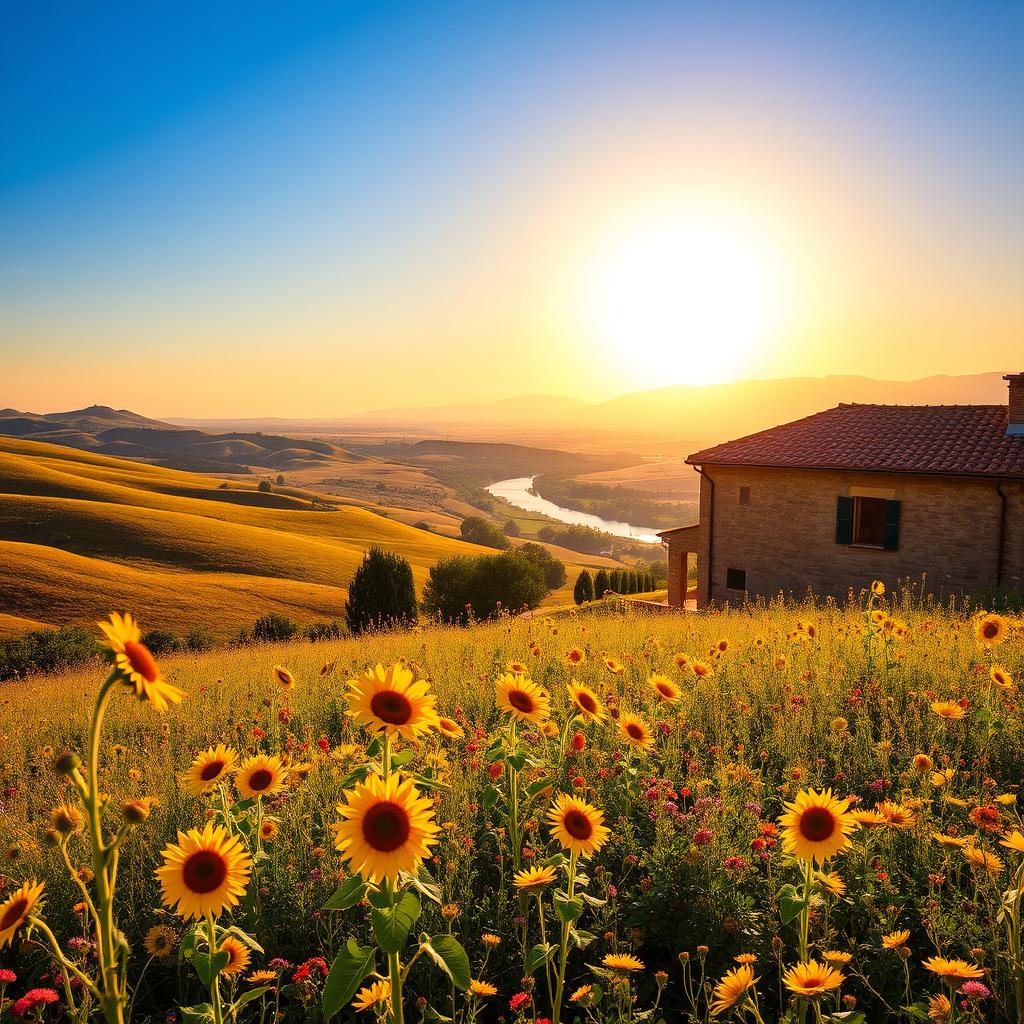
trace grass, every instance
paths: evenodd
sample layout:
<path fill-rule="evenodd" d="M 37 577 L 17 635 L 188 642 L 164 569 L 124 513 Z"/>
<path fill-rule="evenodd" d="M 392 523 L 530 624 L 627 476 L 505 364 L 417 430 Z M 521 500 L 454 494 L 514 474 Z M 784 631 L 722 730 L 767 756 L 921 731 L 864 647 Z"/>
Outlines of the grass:
<path fill-rule="evenodd" d="M 970 1003 L 960 1020 L 1012 1020 L 1020 959 L 997 916 L 1022 855 L 996 845 L 999 836 L 1021 826 L 1016 801 L 1024 755 L 1024 721 L 1012 686 L 1001 690 L 988 676 L 995 662 L 1019 678 L 1024 671 L 1024 621 L 1012 621 L 1008 640 L 994 650 L 978 643 L 971 618 L 907 599 L 879 602 L 882 622 L 869 622 L 863 607 L 765 606 L 716 614 L 644 615 L 612 603 L 553 618 L 515 619 L 464 629 L 433 628 L 318 644 L 303 642 L 166 659 L 164 673 L 188 698 L 162 717 L 124 697 L 110 710 L 100 776 L 114 806 L 133 795 L 155 794 L 161 805 L 123 848 L 120 886 L 134 972 L 141 969 L 140 936 L 163 917 L 152 873 L 164 842 L 204 819 L 209 801 L 186 796 L 174 781 L 196 750 L 224 740 L 246 752 L 283 751 L 311 766 L 303 783 L 267 808 L 281 829 L 259 866 L 259 907 L 248 901 L 235 920 L 257 936 L 270 956 L 332 958 L 352 931 L 368 941 L 365 911 L 320 911 L 344 871 L 328 831 L 349 773 L 362 759 L 365 738 L 345 716 L 345 680 L 375 663 L 404 659 L 437 692 L 439 709 L 463 722 L 468 737 L 452 745 L 429 738 L 414 761 L 441 779 L 434 814 L 445 826 L 433 865 L 442 901 L 459 909 L 449 921 L 427 900 L 418 929 L 459 936 L 478 972 L 484 931 L 503 938 L 485 973 L 505 1000 L 522 987 L 521 908 L 508 884 L 513 857 L 503 799 L 508 767 L 487 752 L 508 733 L 492 682 L 516 659 L 553 695 L 552 716 L 562 740 L 522 727 L 517 742 L 524 755 L 523 782 L 545 779 L 555 790 L 577 793 L 604 811 L 613 835 L 590 865 L 589 896 L 580 925 L 588 948 L 569 954 L 568 984 L 609 983 L 599 959 L 610 952 L 632 952 L 647 966 L 631 983 L 638 1011 L 660 998 L 665 1020 L 708 1020 L 699 978 L 717 981 L 740 953 L 756 954 L 761 1012 L 777 1020 L 787 1007 L 781 977 L 799 956 L 801 914 L 807 915 L 809 954 L 835 949 L 853 954 L 841 988 L 871 1020 L 918 1017 L 944 988 L 922 962 L 933 954 L 980 962 L 991 997 Z M 15 877 L 46 876 L 51 887 L 47 916 L 67 936 L 77 927 L 67 908 L 77 899 L 54 852 L 37 841 L 50 807 L 70 794 L 48 765 L 55 751 L 82 748 L 90 703 L 103 674 L 99 668 L 5 686 L 0 734 L 4 761 L 0 830 L 18 848 Z M 833 895 L 815 882 L 808 905 L 799 910 L 803 874 L 765 828 L 802 787 L 830 788 L 870 809 L 892 800 L 908 822 L 858 831 L 849 850 L 828 863 L 845 888 Z M 565 686 L 574 677 L 595 689 L 606 706 L 639 713 L 653 729 L 653 746 L 645 751 L 627 747 L 615 726 L 572 723 Z M 142 999 L 156 1013 L 197 994 L 187 966 L 149 971 Z M 410 975 L 409 986 L 442 1012 L 469 1021 L 464 1003 L 423 962 Z M 530 861 L 554 855 L 541 797 L 520 822 Z M 1001 857 L 999 871 L 972 867 L 962 848 L 936 843 L 932 834 L 966 838 Z M 659 704 L 647 680 L 652 673 L 665 674 L 682 688 L 678 703 Z M 293 988 L 284 990 L 290 1019 L 319 1019 Z M 907 960 L 882 947 L 882 935 L 907 928 Z M 632 1007 L 605 1000 L 600 1021 L 636 1020 Z M 292 693 L 283 695 L 273 672 L 280 663 L 298 680 Z M 930 709 L 938 700 L 956 702 L 966 713 L 957 721 Z M 562 744 L 578 731 L 586 749 L 567 756 Z M 546 1004 L 542 968 L 534 991 L 542 1012 Z M 659 997 L 654 970 L 667 971 L 667 986 Z M 534 908 L 525 945 L 538 941 Z M 547 904 L 549 938 L 561 926 Z M 820 1004 L 826 1014 L 837 1005 L 834 992 Z M 584 651 L 584 662 L 570 666 L 571 649 Z M 931 765 L 922 772 L 914 756 L 926 755 Z M 214 625 L 213 611 L 194 624 Z M 940 784 L 933 772 L 953 770 Z"/>

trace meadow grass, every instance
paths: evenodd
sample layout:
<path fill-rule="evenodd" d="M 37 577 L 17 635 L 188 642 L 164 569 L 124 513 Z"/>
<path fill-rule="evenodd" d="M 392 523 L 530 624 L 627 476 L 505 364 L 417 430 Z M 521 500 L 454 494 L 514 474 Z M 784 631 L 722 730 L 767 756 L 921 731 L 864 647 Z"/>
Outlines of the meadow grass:
<path fill-rule="evenodd" d="M 871 1020 L 928 1013 L 929 1001 L 954 992 L 922 964 L 933 955 L 979 962 L 988 996 L 955 996 L 951 1013 L 965 1019 L 1013 1020 L 1021 965 L 1008 924 L 1022 853 L 997 843 L 1019 826 L 1016 798 L 1024 764 L 1024 727 L 1010 675 L 1024 672 L 1020 621 L 996 649 L 978 642 L 973 618 L 906 600 L 879 600 L 874 623 L 862 607 L 771 605 L 718 613 L 646 616 L 614 603 L 552 618 L 510 619 L 466 629 L 434 627 L 319 644 L 299 642 L 169 658 L 162 665 L 166 679 L 188 695 L 163 716 L 126 698 L 114 701 L 108 714 L 99 778 L 113 805 L 149 793 L 160 806 L 125 842 L 118 892 L 120 922 L 132 946 L 132 971 L 146 963 L 140 939 L 154 923 L 170 923 L 153 876 L 163 845 L 213 812 L 208 800 L 187 795 L 176 781 L 196 752 L 221 741 L 243 753 L 281 752 L 301 766 L 294 786 L 264 809 L 277 827 L 238 919 L 266 949 L 258 960 L 333 958 L 349 933 L 366 934 L 366 911 L 321 909 L 347 871 L 329 831 L 352 771 L 365 761 L 366 736 L 346 715 L 345 682 L 375 664 L 402 660 L 436 692 L 439 712 L 462 723 L 467 737 L 454 742 L 433 735 L 417 751 L 416 761 L 440 780 L 434 813 L 443 835 L 429 866 L 440 888 L 438 905 L 425 901 L 420 927 L 456 935 L 505 1000 L 523 990 L 532 1000 L 505 1017 L 546 1013 L 542 968 L 524 989 L 523 949 L 537 941 L 536 922 L 510 885 L 511 864 L 539 863 L 555 851 L 543 816 L 549 791 L 575 793 L 602 810 L 613 834 L 589 865 L 591 896 L 579 928 L 586 948 L 568 952 L 566 988 L 599 982 L 611 993 L 599 1009 L 567 1005 L 563 1019 L 625 1020 L 656 1002 L 666 1020 L 707 1019 L 709 998 L 700 981 L 717 982 L 739 954 L 756 954 L 760 1012 L 770 1021 L 788 1005 L 781 975 L 797 960 L 803 919 L 812 957 L 834 949 L 852 954 L 842 986 L 815 1004 L 824 1011 L 859 1005 Z M 91 703 L 103 671 L 98 668 L 3 686 L 0 830 L 9 848 L 8 878 L 48 880 L 47 920 L 59 935 L 82 934 L 76 894 L 57 852 L 40 842 L 52 807 L 74 795 L 50 766 L 56 753 L 83 749 Z M 817 878 L 799 915 L 802 870 L 782 852 L 775 824 L 786 801 L 810 786 L 854 798 L 854 810 L 882 808 L 884 822 L 858 831 L 850 849 L 827 864 L 841 880 L 833 892 Z M 526 724 L 516 740 L 527 752 L 522 778 L 548 786 L 514 824 L 490 754 L 508 721 L 495 702 L 494 681 L 516 661 L 552 695 L 553 736 Z M 637 712 L 653 734 L 649 750 L 628 746 L 613 718 L 598 726 L 573 720 L 565 686 L 574 678 L 592 688 L 614 716 Z M 150 966 L 136 1002 L 154 1013 L 191 997 L 187 971 Z M 407 985 L 440 1012 L 471 1020 L 464 998 L 417 963 Z M 616 982 L 600 964 L 604 954 L 635 953 L 647 967 L 630 982 L 638 1002 L 613 1000 Z M 283 1000 L 291 1019 L 315 1019 L 319 1010 L 292 984 Z M 661 673 L 680 686 L 680 700 L 661 703 L 647 681 Z M 273 669 L 285 665 L 297 683 L 283 692 Z M 883 948 L 882 936 L 906 929 L 898 951 Z M 944 718 L 931 707 L 953 703 L 964 716 Z M 488 931 L 503 939 L 495 954 L 480 943 Z M 29 949 L 19 963 L 39 970 L 40 952 Z M 1002 687 L 989 674 L 994 664 L 1007 673 Z M 522 846 L 513 850 L 509 831 L 518 827 Z"/>

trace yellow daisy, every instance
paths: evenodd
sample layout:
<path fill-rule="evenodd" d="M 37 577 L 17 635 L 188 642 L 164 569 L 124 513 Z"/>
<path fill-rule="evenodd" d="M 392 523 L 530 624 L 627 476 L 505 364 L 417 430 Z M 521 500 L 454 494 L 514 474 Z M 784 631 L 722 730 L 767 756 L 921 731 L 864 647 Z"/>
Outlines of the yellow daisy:
<path fill-rule="evenodd" d="M 844 951 L 831 950 L 827 950 L 822 953 L 822 958 L 829 964 L 836 967 L 842 967 L 849 963 L 852 959 L 852 954 Z"/>
<path fill-rule="evenodd" d="M 580 856 L 589 856 L 601 848 L 609 838 L 610 830 L 603 824 L 604 818 L 603 812 L 585 801 L 566 794 L 560 794 L 555 800 L 547 815 L 553 834 L 562 847 Z"/>
<path fill-rule="evenodd" d="M 385 670 L 380 663 L 357 679 L 348 680 L 349 692 L 345 695 L 350 707 L 347 714 L 374 734 L 400 735 L 409 742 L 415 742 L 419 736 L 438 726 L 438 716 L 435 708 L 436 696 L 430 692 L 430 684 L 425 680 L 415 680 L 413 671 L 401 663 L 395 663 Z"/>
<path fill-rule="evenodd" d="M 629 954 L 606 954 L 602 960 L 603 965 L 610 970 L 618 972 L 635 972 L 644 970 L 644 963 L 634 956 Z"/>
<path fill-rule="evenodd" d="M 783 981 L 787 989 L 799 996 L 813 998 L 839 987 L 846 978 L 841 972 L 825 964 L 811 960 L 806 962 L 796 964 L 784 974 Z"/>
<path fill-rule="evenodd" d="M 502 675 L 495 683 L 498 706 L 518 720 L 541 724 L 548 718 L 550 711 L 550 696 L 546 690 L 521 673 Z"/>
<path fill-rule="evenodd" d="M 362 988 L 358 991 L 351 1005 L 358 1011 L 364 1011 L 385 1003 L 389 1002 L 391 998 L 391 985 L 388 979 L 375 980 L 371 985 Z"/>
<path fill-rule="evenodd" d="M 11 943 L 15 934 L 26 922 L 29 917 L 38 907 L 46 884 L 33 880 L 23 884 L 0 904 L 0 949 Z"/>
<path fill-rule="evenodd" d="M 480 997 L 489 997 L 497 994 L 497 988 L 492 984 L 476 979 L 472 979 L 469 988 L 469 992 L 474 995 Z"/>
<path fill-rule="evenodd" d="M 131 689 L 139 701 L 149 701 L 157 711 L 165 711 L 170 703 L 178 703 L 185 697 L 185 692 L 167 682 L 163 677 L 159 667 L 148 648 L 141 641 L 141 633 L 135 620 L 127 612 L 123 617 L 114 611 L 109 622 L 97 623 L 107 639 L 105 649 L 107 658 L 115 668 L 125 686 Z"/>
<path fill-rule="evenodd" d="M 180 785 L 190 794 L 198 796 L 210 790 L 234 770 L 238 756 L 236 751 L 221 743 L 204 751 L 197 756 L 188 770 L 179 776 Z"/>
<path fill-rule="evenodd" d="M 195 828 L 186 833 L 178 832 L 177 843 L 168 845 L 163 852 L 163 865 L 155 871 L 161 886 L 163 903 L 186 920 L 203 918 L 207 915 L 218 916 L 225 910 L 237 905 L 247 886 L 252 869 L 252 861 L 237 835 L 233 836 L 224 828 L 208 821 L 202 833 Z"/>
<path fill-rule="evenodd" d="M 923 961 L 923 967 L 952 983 L 960 981 L 980 978 L 984 976 L 984 971 L 975 964 L 959 959 L 948 959 L 941 957 L 935 956 Z"/>
<path fill-rule="evenodd" d="M 531 866 L 516 873 L 514 877 L 514 885 L 520 889 L 533 891 L 554 883 L 557 876 L 555 869 L 549 866 Z"/>
<path fill-rule="evenodd" d="M 716 1016 L 736 1006 L 760 978 L 755 978 L 753 968 L 749 965 L 743 965 L 727 972 L 714 988 L 711 1009 L 712 1016 Z"/>
<path fill-rule="evenodd" d="M 1005 835 L 999 842 L 1002 847 L 1019 852 L 1024 853 L 1024 833 L 1018 830 L 1015 830 Z"/>
<path fill-rule="evenodd" d="M 1001 874 L 1004 869 L 1004 862 L 996 855 L 972 845 L 967 845 L 962 848 L 962 854 L 974 867 L 985 871 L 994 876 Z"/>
<path fill-rule="evenodd" d="M 905 945 L 909 939 L 910 935 L 909 930 L 898 930 L 887 934 L 882 937 L 882 945 L 885 950 L 895 950 Z"/>
<path fill-rule="evenodd" d="M 823 863 L 852 845 L 848 834 L 853 831 L 857 823 L 848 810 L 849 799 L 835 799 L 830 789 L 820 792 L 811 789 L 800 791 L 793 802 L 785 804 L 786 812 L 778 820 L 783 829 L 783 848 L 800 859 Z"/>

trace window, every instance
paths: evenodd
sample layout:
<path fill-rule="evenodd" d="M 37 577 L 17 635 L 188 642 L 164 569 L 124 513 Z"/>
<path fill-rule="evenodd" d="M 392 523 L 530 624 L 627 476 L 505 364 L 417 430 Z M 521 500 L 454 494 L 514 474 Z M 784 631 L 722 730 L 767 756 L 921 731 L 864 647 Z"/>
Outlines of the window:
<path fill-rule="evenodd" d="M 739 489 L 739 505 L 749 505 L 750 501 L 750 486 L 741 486 Z"/>
<path fill-rule="evenodd" d="M 737 590 L 742 591 L 746 591 L 746 571 L 742 569 L 731 568 L 727 568 L 726 577 L 726 585 L 727 589 Z"/>
<path fill-rule="evenodd" d="M 900 501 L 881 498 L 854 496 L 841 496 L 837 498 L 836 543 L 893 550 L 899 547 Z"/>

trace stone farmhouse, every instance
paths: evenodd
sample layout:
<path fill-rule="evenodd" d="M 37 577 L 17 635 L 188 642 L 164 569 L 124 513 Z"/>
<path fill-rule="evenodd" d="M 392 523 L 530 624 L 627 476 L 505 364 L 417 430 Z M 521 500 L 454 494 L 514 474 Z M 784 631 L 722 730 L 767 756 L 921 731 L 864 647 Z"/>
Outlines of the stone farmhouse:
<path fill-rule="evenodd" d="M 917 406 L 846 404 L 692 454 L 687 460 L 701 476 L 698 524 L 660 533 L 669 558 L 669 606 L 739 602 L 746 596 L 807 595 L 844 597 L 876 579 L 924 581 L 926 590 L 940 596 L 975 592 L 993 587 L 1024 588 L 1024 372 L 1005 376 L 1009 391 L 1007 405 Z"/>

